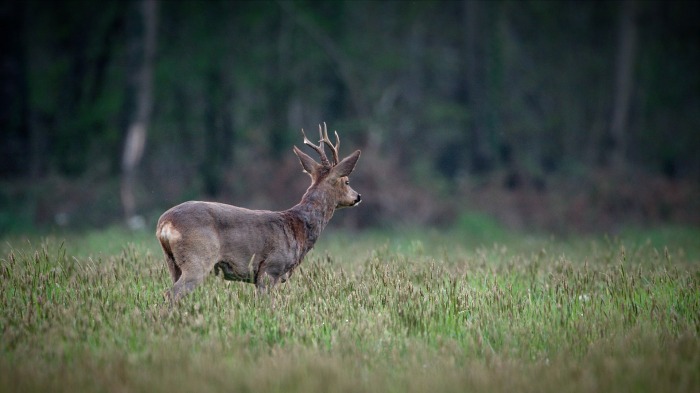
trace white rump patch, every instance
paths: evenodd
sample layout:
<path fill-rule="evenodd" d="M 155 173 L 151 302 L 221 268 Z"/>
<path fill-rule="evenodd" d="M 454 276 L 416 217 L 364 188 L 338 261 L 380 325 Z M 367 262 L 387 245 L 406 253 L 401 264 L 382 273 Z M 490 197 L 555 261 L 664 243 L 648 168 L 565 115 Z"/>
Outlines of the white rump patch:
<path fill-rule="evenodd" d="M 162 225 L 159 236 L 161 239 L 170 241 L 179 240 L 181 236 L 180 232 L 173 226 L 171 222 L 167 222 Z"/>

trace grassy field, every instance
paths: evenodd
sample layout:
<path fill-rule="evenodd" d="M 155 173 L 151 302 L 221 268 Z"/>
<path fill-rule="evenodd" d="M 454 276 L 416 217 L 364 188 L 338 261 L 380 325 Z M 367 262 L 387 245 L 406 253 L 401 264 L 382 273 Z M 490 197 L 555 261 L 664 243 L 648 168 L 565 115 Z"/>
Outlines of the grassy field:
<path fill-rule="evenodd" d="M 479 218 L 464 220 L 459 228 L 445 233 L 427 230 L 351 233 L 329 230 L 290 281 L 264 297 L 255 297 L 253 285 L 227 282 L 212 276 L 173 311 L 166 306 L 162 294 L 171 284 L 153 233 L 129 233 L 116 229 L 79 235 L 65 235 L 29 240 L 16 236 L 2 241 L 0 261 L 0 391 L 268 391 L 291 392 L 361 391 L 417 392 L 432 391 L 541 392 L 700 391 L 700 230 L 677 228 L 624 232 L 615 237 L 558 238 L 509 233 Z"/>

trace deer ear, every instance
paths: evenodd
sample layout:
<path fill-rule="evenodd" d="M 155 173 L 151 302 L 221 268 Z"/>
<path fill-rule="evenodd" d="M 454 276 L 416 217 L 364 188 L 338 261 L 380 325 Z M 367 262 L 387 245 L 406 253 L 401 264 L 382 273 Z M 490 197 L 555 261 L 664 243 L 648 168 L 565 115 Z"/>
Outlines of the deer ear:
<path fill-rule="evenodd" d="M 340 163 L 333 167 L 331 172 L 333 176 L 337 177 L 341 177 L 348 176 L 352 173 L 359 158 L 361 153 L 360 150 L 356 150 L 356 151 L 347 157 L 343 159 Z"/>
<path fill-rule="evenodd" d="M 320 165 L 312 158 L 303 152 L 294 145 L 293 150 L 299 159 L 301 164 L 304 169 L 304 171 L 313 177 L 317 172 Z"/>

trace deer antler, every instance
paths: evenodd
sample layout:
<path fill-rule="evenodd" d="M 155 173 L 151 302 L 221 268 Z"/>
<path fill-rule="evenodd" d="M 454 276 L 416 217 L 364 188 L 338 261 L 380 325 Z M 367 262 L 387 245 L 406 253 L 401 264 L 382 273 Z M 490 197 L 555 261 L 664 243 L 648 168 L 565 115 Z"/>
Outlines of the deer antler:
<path fill-rule="evenodd" d="M 303 129 L 302 128 L 302 133 L 304 137 L 304 139 L 303 143 L 308 146 L 310 147 L 318 153 L 320 157 L 321 161 L 322 166 L 330 167 L 331 165 L 329 162 L 322 145 L 321 140 L 318 145 L 313 144 L 306 136 Z M 323 137 L 323 135 L 320 136 Z"/>
<path fill-rule="evenodd" d="M 338 151 L 340 143 L 337 131 L 335 131 L 336 142 L 335 145 L 329 140 L 326 123 L 323 123 L 323 128 L 319 124 L 319 131 L 320 139 L 318 145 L 313 144 L 306 136 L 302 128 L 302 133 L 304 137 L 304 144 L 310 147 L 318 153 L 320 157 L 322 166 L 331 167 L 337 165 L 339 162 L 339 155 Z M 330 148 L 333 155 L 333 162 L 329 162 L 322 144 L 326 145 Z"/>
<path fill-rule="evenodd" d="M 330 148 L 333 155 L 333 161 L 332 165 L 334 166 L 339 163 L 339 137 L 337 131 L 335 131 L 336 143 L 335 145 L 332 144 L 328 137 L 327 127 L 325 121 L 323 124 L 323 132 L 321 137 L 321 141 L 319 141 L 319 146 L 322 141 Z M 321 134 L 321 127 L 319 124 L 319 131 Z"/>

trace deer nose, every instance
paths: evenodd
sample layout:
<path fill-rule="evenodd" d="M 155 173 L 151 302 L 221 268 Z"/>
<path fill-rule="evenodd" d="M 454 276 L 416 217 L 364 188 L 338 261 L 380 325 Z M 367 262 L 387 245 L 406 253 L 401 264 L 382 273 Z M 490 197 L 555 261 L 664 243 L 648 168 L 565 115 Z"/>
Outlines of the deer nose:
<path fill-rule="evenodd" d="M 359 203 L 361 200 L 361 194 L 358 194 L 356 199 L 355 202 L 355 203 Z"/>

